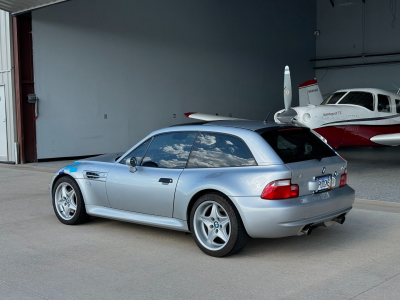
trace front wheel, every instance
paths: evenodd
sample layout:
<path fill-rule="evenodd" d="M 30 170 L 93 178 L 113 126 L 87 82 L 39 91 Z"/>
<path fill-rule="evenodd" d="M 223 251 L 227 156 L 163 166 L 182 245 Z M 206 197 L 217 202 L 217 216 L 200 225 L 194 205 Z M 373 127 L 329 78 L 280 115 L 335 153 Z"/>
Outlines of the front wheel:
<path fill-rule="evenodd" d="M 202 251 L 211 256 L 220 257 L 234 254 L 242 250 L 246 244 L 248 236 L 238 212 L 225 198 L 217 194 L 207 194 L 200 197 L 195 203 L 192 209 L 190 218 L 192 235 L 197 245 Z"/>
<path fill-rule="evenodd" d="M 53 208 L 58 219 L 63 223 L 69 225 L 74 225 L 83 223 L 87 221 L 90 217 L 86 212 L 85 206 L 81 192 L 75 180 L 69 177 L 65 176 L 58 179 L 54 185 L 52 193 L 53 203 Z"/>

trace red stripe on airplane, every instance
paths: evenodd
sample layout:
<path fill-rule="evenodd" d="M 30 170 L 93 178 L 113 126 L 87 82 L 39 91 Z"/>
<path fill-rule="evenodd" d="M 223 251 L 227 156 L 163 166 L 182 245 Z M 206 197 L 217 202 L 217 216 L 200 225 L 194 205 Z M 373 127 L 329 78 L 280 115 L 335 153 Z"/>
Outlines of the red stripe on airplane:
<path fill-rule="evenodd" d="M 385 134 L 400 133 L 400 124 L 396 125 L 377 126 L 369 125 L 353 125 L 333 126 L 318 128 L 313 129 L 325 138 L 326 138 L 330 146 L 335 148 L 340 147 L 352 147 L 375 146 L 384 146 L 370 141 L 370 138 L 378 135 Z"/>
<path fill-rule="evenodd" d="M 299 89 L 300 88 L 316 84 L 318 83 L 316 79 L 311 79 L 313 80 L 309 80 L 299 85 Z"/>

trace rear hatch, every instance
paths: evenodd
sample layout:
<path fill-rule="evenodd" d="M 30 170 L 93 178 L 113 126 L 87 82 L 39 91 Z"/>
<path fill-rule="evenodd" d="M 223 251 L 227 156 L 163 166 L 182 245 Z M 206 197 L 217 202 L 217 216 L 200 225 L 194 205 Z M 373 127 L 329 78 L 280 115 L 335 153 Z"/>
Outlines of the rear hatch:
<path fill-rule="evenodd" d="M 339 187 L 341 175 L 346 172 L 347 162 L 342 158 L 335 151 L 312 132 L 309 128 L 297 127 L 292 127 L 276 129 L 264 132 L 260 134 L 274 150 L 286 165 L 292 172 L 291 184 L 299 184 L 299 196 L 307 195 L 318 192 L 324 192 Z"/>

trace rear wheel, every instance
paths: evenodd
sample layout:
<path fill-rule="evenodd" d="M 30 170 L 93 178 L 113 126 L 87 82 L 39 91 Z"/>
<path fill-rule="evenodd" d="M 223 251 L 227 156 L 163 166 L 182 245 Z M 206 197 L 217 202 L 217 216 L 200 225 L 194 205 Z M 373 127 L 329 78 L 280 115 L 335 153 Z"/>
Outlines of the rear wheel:
<path fill-rule="evenodd" d="M 53 202 L 53 208 L 58 219 L 63 223 L 69 225 L 73 225 L 80 224 L 87 221 L 90 217 L 86 212 L 82 194 L 76 182 L 72 178 L 65 176 L 58 179 L 54 185 L 52 194 Z"/>
<path fill-rule="evenodd" d="M 191 231 L 196 243 L 201 250 L 207 254 L 213 256 L 220 257 L 234 254 L 243 249 L 246 244 L 248 237 L 239 214 L 236 209 L 223 196 L 216 194 L 207 194 L 200 197 L 195 203 L 191 212 Z"/>

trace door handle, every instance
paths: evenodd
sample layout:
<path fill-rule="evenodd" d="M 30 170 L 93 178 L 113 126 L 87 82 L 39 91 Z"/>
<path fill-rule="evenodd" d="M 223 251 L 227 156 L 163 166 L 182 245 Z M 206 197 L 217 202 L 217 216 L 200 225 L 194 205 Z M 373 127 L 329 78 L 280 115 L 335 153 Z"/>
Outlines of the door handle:
<path fill-rule="evenodd" d="M 164 183 L 168 183 L 166 184 L 171 183 L 174 181 L 170 178 L 161 178 L 160 177 L 159 182 Z"/>

